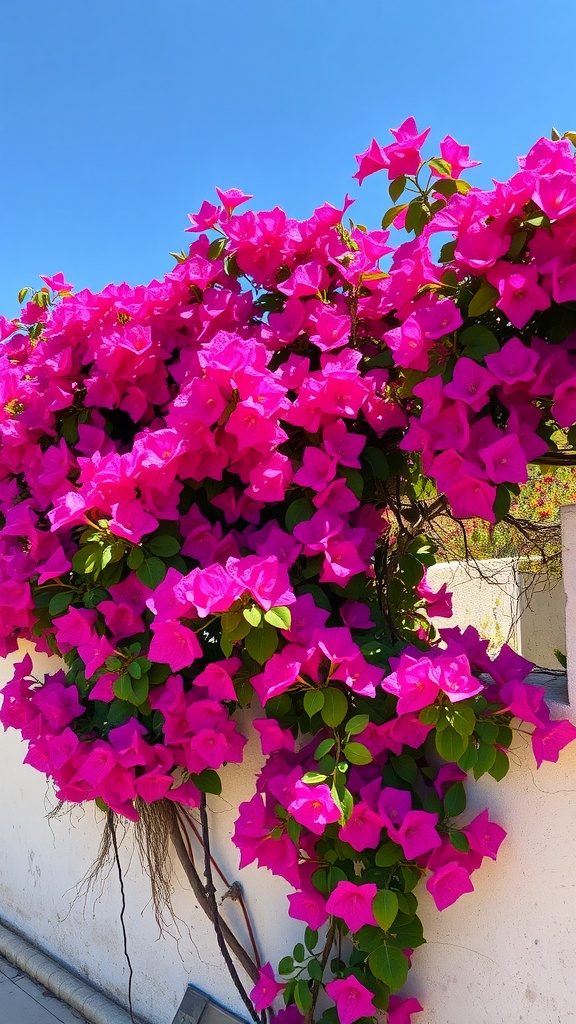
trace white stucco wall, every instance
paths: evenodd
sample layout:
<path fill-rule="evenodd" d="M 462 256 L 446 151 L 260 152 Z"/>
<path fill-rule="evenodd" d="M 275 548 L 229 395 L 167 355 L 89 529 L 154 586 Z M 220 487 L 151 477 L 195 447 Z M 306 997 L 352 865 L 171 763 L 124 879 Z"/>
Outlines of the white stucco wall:
<path fill-rule="evenodd" d="M 446 583 L 453 596 L 453 616 L 449 619 L 432 619 L 437 628 L 473 625 L 483 637 L 491 641 L 491 648 L 496 650 L 505 642 L 539 667 L 558 670 L 561 666 L 554 653 L 556 649 L 566 653 L 565 593 L 562 579 L 534 573 L 518 572 L 516 559 L 505 558 L 466 563 L 455 562 L 439 563 L 427 570 L 429 584 L 436 590 Z"/>
<path fill-rule="evenodd" d="M 437 628 L 474 625 L 482 636 L 491 640 L 495 649 L 506 642 L 518 647 L 518 605 L 521 582 L 516 567 L 516 559 L 502 558 L 467 563 L 457 562 L 438 563 L 427 570 L 427 579 L 432 589 L 437 590 L 445 583 L 452 594 L 452 618 L 432 619 Z"/>

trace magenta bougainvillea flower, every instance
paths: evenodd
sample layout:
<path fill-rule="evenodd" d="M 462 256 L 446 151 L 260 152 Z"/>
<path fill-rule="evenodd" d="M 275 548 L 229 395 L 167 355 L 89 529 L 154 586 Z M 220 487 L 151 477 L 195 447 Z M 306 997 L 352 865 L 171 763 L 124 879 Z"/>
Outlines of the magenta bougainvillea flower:
<path fill-rule="evenodd" d="M 351 1024 L 363 1017 L 372 1017 L 377 1012 L 373 1002 L 374 994 L 352 975 L 345 978 L 332 981 L 326 985 L 326 991 L 328 995 L 336 1004 L 340 1024 Z"/>
<path fill-rule="evenodd" d="M 413 1024 L 411 1015 L 415 1013 L 422 1012 L 424 1008 L 416 998 L 403 999 L 392 994 L 389 1001 L 387 1014 L 388 1024 Z"/>
<path fill-rule="evenodd" d="M 370 883 L 359 885 L 345 881 L 339 881 L 329 898 L 326 905 L 328 912 L 340 917 L 351 931 L 355 932 L 366 924 L 377 924 L 372 908 L 372 903 L 377 892 L 376 884 Z"/>
<path fill-rule="evenodd" d="M 268 962 L 261 968 L 259 980 L 250 993 L 250 997 L 257 1012 L 261 1012 L 271 1006 L 278 994 L 282 991 L 285 986 L 275 980 L 274 973 L 271 964 Z"/>
<path fill-rule="evenodd" d="M 438 910 L 443 910 L 450 906 L 465 893 L 472 892 L 474 888 L 467 870 L 454 860 L 440 867 L 427 880 L 426 887 L 432 896 Z"/>

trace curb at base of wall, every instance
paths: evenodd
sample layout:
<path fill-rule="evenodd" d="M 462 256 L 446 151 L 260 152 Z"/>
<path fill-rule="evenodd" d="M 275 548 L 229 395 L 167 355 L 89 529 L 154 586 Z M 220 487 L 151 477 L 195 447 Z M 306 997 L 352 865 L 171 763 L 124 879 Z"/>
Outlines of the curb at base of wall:
<path fill-rule="evenodd" d="M 26 939 L 19 935 L 4 923 L 0 922 L 0 954 L 53 994 L 79 1013 L 91 1024 L 132 1024 L 129 1014 L 123 1009 L 89 984 L 76 976 L 68 969 L 41 951 Z"/>

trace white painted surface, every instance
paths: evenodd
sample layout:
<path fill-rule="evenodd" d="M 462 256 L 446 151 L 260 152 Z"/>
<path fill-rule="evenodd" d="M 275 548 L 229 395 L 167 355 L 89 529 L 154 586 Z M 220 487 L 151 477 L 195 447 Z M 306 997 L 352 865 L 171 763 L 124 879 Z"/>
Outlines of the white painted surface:
<path fill-rule="evenodd" d="M 563 578 L 549 578 L 544 574 L 533 574 L 522 572 L 520 576 L 522 584 L 519 598 L 518 649 L 522 655 L 540 667 L 558 670 L 562 667 L 555 655 L 555 649 L 566 655 L 566 622 L 565 611 L 566 601 Z"/>
<path fill-rule="evenodd" d="M 433 618 L 433 622 L 438 629 L 454 626 L 474 626 L 483 638 L 491 640 L 491 650 L 496 651 L 505 642 L 539 667 L 559 670 L 561 666 L 554 654 L 556 649 L 566 653 L 565 595 L 562 579 L 553 579 L 543 574 L 518 572 L 516 558 L 485 560 L 468 564 L 457 562 L 439 563 L 428 570 L 428 581 L 433 589 L 438 590 L 445 582 L 453 595 L 453 614 L 451 619 Z M 576 581 L 576 568 L 571 572 Z"/>
<path fill-rule="evenodd" d="M 576 505 L 572 504 L 561 509 L 562 555 L 564 586 L 566 598 L 566 631 L 569 704 L 576 710 Z"/>
<path fill-rule="evenodd" d="M 516 567 L 516 559 L 502 558 L 466 563 L 457 562 L 439 563 L 427 569 L 427 579 L 433 590 L 438 590 L 445 582 L 452 595 L 453 616 L 449 619 L 432 619 L 437 628 L 473 625 L 483 637 L 490 640 L 496 650 L 504 643 L 509 643 L 516 648 L 518 644 L 518 606 L 521 583 Z"/>

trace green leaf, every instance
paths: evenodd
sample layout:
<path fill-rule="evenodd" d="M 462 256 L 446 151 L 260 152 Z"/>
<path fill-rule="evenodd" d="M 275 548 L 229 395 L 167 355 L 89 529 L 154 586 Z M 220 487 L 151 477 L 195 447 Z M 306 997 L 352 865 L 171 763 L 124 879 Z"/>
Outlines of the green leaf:
<path fill-rule="evenodd" d="M 253 604 L 243 610 L 243 617 L 250 626 L 255 627 L 259 627 L 262 620 L 262 610 L 257 605 Z"/>
<path fill-rule="evenodd" d="M 498 732 L 497 739 L 496 741 L 498 745 L 507 749 L 511 746 L 513 739 L 513 735 L 512 731 L 509 726 L 500 726 Z"/>
<path fill-rule="evenodd" d="M 181 543 L 174 537 L 170 535 L 164 535 L 158 534 L 145 541 L 145 548 L 154 555 L 164 558 L 168 558 L 178 554 L 181 548 Z"/>
<path fill-rule="evenodd" d="M 307 965 L 308 975 L 312 980 L 320 982 L 322 978 L 323 973 L 321 965 L 319 961 L 315 959 L 311 959 Z"/>
<path fill-rule="evenodd" d="M 285 976 L 291 974 L 294 970 L 294 962 L 292 956 L 284 956 L 280 961 L 278 965 L 278 974 Z"/>
<path fill-rule="evenodd" d="M 391 182 L 388 189 L 390 197 L 393 203 L 396 203 L 404 191 L 407 183 L 406 175 L 401 175 Z"/>
<path fill-rule="evenodd" d="M 318 931 L 314 930 L 309 927 L 306 927 L 305 932 L 305 939 L 304 939 L 307 950 L 312 953 L 316 947 L 318 943 Z"/>
<path fill-rule="evenodd" d="M 148 697 L 149 689 L 148 679 L 133 680 L 128 673 L 124 673 L 113 683 L 113 692 L 117 698 L 128 703 L 138 706 L 144 703 Z"/>
<path fill-rule="evenodd" d="M 111 599 L 110 598 L 109 592 L 101 587 L 96 587 L 86 592 L 83 599 L 84 607 L 88 609 L 93 609 L 103 601 Z"/>
<path fill-rule="evenodd" d="M 307 982 L 302 979 L 297 981 L 294 990 L 294 999 L 297 1006 L 301 1013 L 305 1015 L 312 1006 L 312 994 Z"/>
<path fill-rule="evenodd" d="M 488 770 L 488 774 L 497 781 L 501 781 L 501 779 L 505 777 L 509 769 L 509 760 L 506 754 L 501 749 L 496 749 L 496 755 L 493 765 Z"/>
<path fill-rule="evenodd" d="M 452 762 L 457 761 L 463 754 L 467 746 L 467 739 L 450 726 L 440 732 L 436 731 L 435 738 L 436 748 L 440 756 L 448 762 Z"/>
<path fill-rule="evenodd" d="M 128 567 L 136 571 L 142 564 L 145 556 L 142 548 L 137 546 L 132 546 L 129 550 L 127 561 Z"/>
<path fill-rule="evenodd" d="M 114 550 L 113 545 L 107 545 L 102 548 L 101 555 L 101 564 L 102 568 L 104 568 L 113 561 L 114 554 Z"/>
<path fill-rule="evenodd" d="M 435 157 L 428 160 L 427 163 L 431 170 L 434 170 L 443 175 L 447 175 L 451 176 L 452 172 L 451 166 L 449 162 L 439 157 Z M 437 183 L 435 182 L 432 188 L 436 188 Z"/>
<path fill-rule="evenodd" d="M 249 679 L 242 675 L 238 675 L 234 681 L 234 686 L 240 707 L 249 707 L 254 696 L 254 689 Z"/>
<path fill-rule="evenodd" d="M 523 249 L 529 236 L 527 231 L 517 231 L 511 237 L 511 241 L 509 249 L 506 255 L 511 262 L 519 262 L 521 255 Z"/>
<path fill-rule="evenodd" d="M 143 563 L 136 569 L 136 576 L 141 583 L 151 589 L 155 589 L 164 579 L 167 571 L 165 564 L 158 558 L 153 556 L 145 559 Z"/>
<path fill-rule="evenodd" d="M 246 649 L 250 655 L 258 664 L 262 665 L 269 660 L 275 651 L 278 645 L 279 639 L 277 630 L 265 622 L 261 627 L 251 630 L 246 637 L 245 642 Z"/>
<path fill-rule="evenodd" d="M 140 664 L 136 661 L 129 663 L 127 669 L 129 674 L 133 679 L 137 680 L 142 677 L 142 668 Z"/>
<path fill-rule="evenodd" d="M 287 832 L 289 837 L 297 848 L 299 845 L 302 827 L 295 819 L 290 817 L 287 822 Z"/>
<path fill-rule="evenodd" d="M 463 347 L 464 355 L 480 363 L 482 363 L 486 355 L 499 351 L 500 346 L 498 340 L 493 332 L 483 325 L 471 325 L 461 332 L 458 337 L 459 344 Z"/>
<path fill-rule="evenodd" d="M 403 850 L 399 845 L 391 841 L 386 841 L 377 851 L 375 857 L 375 864 L 379 867 L 388 867 L 400 862 L 404 859 Z"/>
<path fill-rule="evenodd" d="M 561 667 L 565 670 L 567 669 L 567 657 L 566 653 L 559 649 L 554 649 L 554 654 L 557 660 Z"/>
<path fill-rule="evenodd" d="M 327 778 L 326 774 L 319 772 L 312 771 L 308 771 L 302 776 L 302 780 L 305 784 L 314 785 L 325 782 Z"/>
<path fill-rule="evenodd" d="M 84 574 L 89 575 L 100 570 L 101 562 L 101 548 L 99 544 L 92 543 L 81 547 L 74 555 L 72 561 L 72 565 L 74 572 L 80 575 Z"/>
<path fill-rule="evenodd" d="M 293 950 L 293 957 L 296 962 L 301 963 L 304 961 L 306 954 L 304 946 L 302 943 L 297 943 Z"/>
<path fill-rule="evenodd" d="M 450 178 L 445 178 L 438 181 L 435 181 L 433 187 L 434 191 L 438 193 L 447 199 L 448 199 L 457 192 L 457 186 L 456 182 Z"/>
<path fill-rule="evenodd" d="M 405 230 L 408 232 L 414 231 L 417 236 L 429 218 L 427 212 L 428 208 L 427 204 L 421 198 L 417 197 L 409 203 L 405 221 Z"/>
<path fill-rule="evenodd" d="M 346 722 L 345 729 L 348 735 L 357 735 L 364 731 L 369 722 L 369 714 L 362 714 L 360 715 L 355 715 Z"/>
<path fill-rule="evenodd" d="M 280 606 L 271 609 L 265 613 L 264 617 L 266 622 L 279 629 L 288 630 L 291 628 L 291 610 L 287 607 Z"/>
<path fill-rule="evenodd" d="M 511 496 L 510 492 L 505 484 L 498 484 L 496 491 L 496 497 L 493 506 L 494 514 L 498 522 L 502 520 L 509 512 L 511 504 Z"/>
<path fill-rule="evenodd" d="M 250 623 L 242 616 L 241 616 L 235 628 L 226 633 L 227 638 L 233 643 L 238 640 L 243 639 L 247 636 L 251 629 Z"/>
<path fill-rule="evenodd" d="M 476 763 L 473 769 L 473 773 L 476 780 L 491 769 L 496 759 L 496 748 L 492 745 L 480 742 L 478 749 L 478 755 Z"/>
<path fill-rule="evenodd" d="M 60 591 L 51 598 L 48 607 L 49 614 L 53 617 L 56 617 L 67 610 L 74 596 L 73 592 L 69 591 Z"/>
<path fill-rule="evenodd" d="M 208 258 L 213 261 L 221 257 L 228 240 L 226 237 L 219 237 L 212 241 L 208 249 Z"/>
<path fill-rule="evenodd" d="M 383 982 L 393 991 L 400 989 L 405 983 L 407 977 L 409 964 L 407 958 L 399 948 L 385 944 L 380 947 L 370 954 L 368 961 L 369 968 L 376 978 Z"/>
<path fill-rule="evenodd" d="M 418 883 L 420 879 L 420 872 L 416 869 L 412 868 L 407 865 L 402 865 L 401 870 L 405 893 L 404 900 L 406 900 L 406 894 L 411 893 Z"/>
<path fill-rule="evenodd" d="M 222 630 L 226 633 L 233 632 L 242 620 L 243 615 L 242 610 L 238 609 L 233 611 L 229 611 L 222 614 L 221 621 Z"/>
<path fill-rule="evenodd" d="M 362 497 L 364 483 L 362 475 L 357 469 L 350 467 L 340 467 L 340 473 L 346 480 L 347 485 L 354 495 L 359 501 Z"/>
<path fill-rule="evenodd" d="M 310 718 L 319 711 L 320 711 L 324 704 L 324 692 L 321 690 L 309 690 L 305 693 L 303 702 L 306 713 Z"/>
<path fill-rule="evenodd" d="M 457 240 L 453 240 L 445 243 L 441 248 L 439 257 L 439 261 L 441 264 L 445 264 L 453 262 Z"/>
<path fill-rule="evenodd" d="M 389 930 L 397 915 L 398 911 L 398 898 L 395 892 L 382 889 L 377 892 L 372 904 L 373 913 L 380 928 L 385 932 Z"/>
<path fill-rule="evenodd" d="M 274 718 L 280 721 L 292 712 L 292 702 L 290 694 L 286 693 L 282 693 L 277 696 L 272 698 L 266 702 L 266 713 L 268 718 Z"/>
<path fill-rule="evenodd" d="M 468 308 L 468 316 L 474 318 L 482 315 L 492 309 L 499 298 L 499 291 L 484 279 L 480 287 L 473 297 Z"/>
<path fill-rule="evenodd" d="M 383 230 L 386 230 L 393 222 L 400 213 L 407 209 L 408 204 L 404 204 L 396 205 L 390 208 L 383 216 L 381 225 Z"/>
<path fill-rule="evenodd" d="M 377 926 L 367 925 L 363 925 L 355 934 L 355 944 L 362 953 L 369 953 L 380 947 L 383 942 L 381 931 Z"/>
<path fill-rule="evenodd" d="M 445 715 L 447 721 L 450 726 L 463 737 L 467 737 L 472 734 L 476 725 L 476 717 L 474 712 L 470 706 L 463 702 L 459 702 L 446 708 Z"/>
<path fill-rule="evenodd" d="M 422 709 L 419 714 L 419 718 L 422 723 L 428 725 L 435 725 L 438 721 L 440 710 L 436 705 L 432 705 Z"/>
<path fill-rule="evenodd" d="M 31 290 L 29 287 L 23 287 L 18 293 L 17 300 L 18 298 L 18 305 L 22 305 L 26 297 Z"/>
<path fill-rule="evenodd" d="M 220 639 L 220 647 L 225 657 L 228 658 L 232 655 L 233 647 L 233 643 L 226 634 L 223 634 Z"/>
<path fill-rule="evenodd" d="M 388 460 L 383 451 L 373 446 L 369 446 L 362 451 L 361 458 L 362 461 L 368 463 L 374 475 L 377 480 L 386 480 L 390 475 L 390 470 Z"/>
<path fill-rule="evenodd" d="M 328 887 L 327 872 L 326 868 L 321 868 L 312 873 L 311 879 L 312 883 L 316 889 L 325 895 L 328 895 Z"/>
<path fill-rule="evenodd" d="M 373 759 L 371 752 L 363 744 L 356 742 L 349 742 L 344 745 L 344 755 L 349 762 L 356 765 L 365 765 L 371 763 Z"/>
<path fill-rule="evenodd" d="M 539 211 L 526 219 L 526 224 L 530 226 L 539 228 L 544 227 L 550 229 L 551 225 L 549 218 L 544 212 Z"/>
<path fill-rule="evenodd" d="M 202 792 L 208 794 L 220 795 L 222 790 L 222 785 L 221 780 L 217 772 L 208 768 L 197 774 L 191 774 L 190 778 L 194 785 Z"/>
<path fill-rule="evenodd" d="M 414 949 L 425 943 L 422 923 L 416 915 L 411 921 L 401 924 L 396 923 L 394 931 L 396 936 L 396 940 L 402 949 Z"/>
<path fill-rule="evenodd" d="M 468 772 L 473 768 L 477 761 L 478 755 L 477 750 L 473 742 L 470 741 L 467 748 L 458 760 L 458 764 L 461 769 Z"/>
<path fill-rule="evenodd" d="M 418 771 L 417 765 L 413 757 L 407 754 L 403 754 L 390 759 L 395 772 L 402 779 L 412 785 L 416 782 Z"/>
<path fill-rule="evenodd" d="M 449 834 L 449 838 L 452 845 L 458 852 L 468 852 L 470 849 L 470 845 L 468 839 L 464 833 L 460 831 L 451 831 Z"/>
<path fill-rule="evenodd" d="M 458 816 L 463 812 L 466 806 L 466 796 L 463 784 L 460 781 L 455 783 L 448 789 L 444 798 L 444 807 L 446 815 L 451 818 Z"/>
<path fill-rule="evenodd" d="M 485 721 L 478 721 L 476 724 L 475 730 L 480 739 L 487 743 L 492 744 L 496 743 L 499 726 L 493 722 L 484 720 Z"/>
<path fill-rule="evenodd" d="M 314 754 L 315 759 L 319 761 L 328 753 L 332 750 L 335 745 L 335 739 L 328 738 L 320 742 L 317 747 Z"/>
<path fill-rule="evenodd" d="M 300 498 L 291 502 L 285 514 L 285 528 L 288 533 L 292 533 L 294 526 L 301 522 L 309 520 L 317 510 L 310 500 L 306 498 Z"/>
<path fill-rule="evenodd" d="M 330 687 L 324 690 L 324 704 L 321 710 L 321 715 L 324 722 L 329 726 L 334 728 L 341 724 L 345 717 L 348 711 L 348 700 L 342 691 L 332 687 Z"/>

